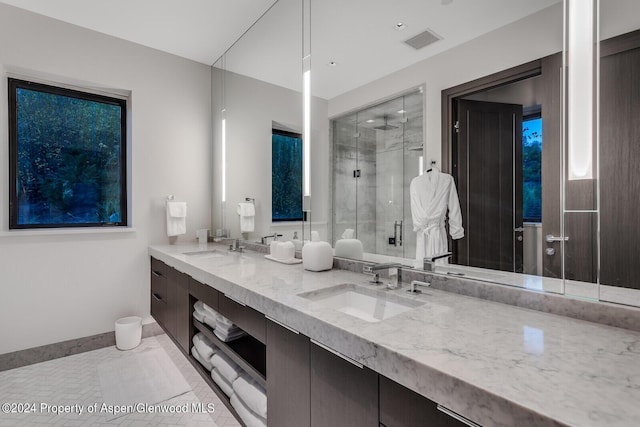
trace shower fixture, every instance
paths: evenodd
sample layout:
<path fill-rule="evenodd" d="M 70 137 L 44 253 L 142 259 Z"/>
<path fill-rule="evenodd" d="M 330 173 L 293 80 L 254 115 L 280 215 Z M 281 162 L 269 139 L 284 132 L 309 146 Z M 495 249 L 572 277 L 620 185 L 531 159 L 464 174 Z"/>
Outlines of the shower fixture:
<path fill-rule="evenodd" d="M 387 131 L 387 130 L 396 129 L 399 127 L 388 124 L 388 118 L 385 114 L 384 119 L 384 125 L 374 127 L 373 129 Z"/>

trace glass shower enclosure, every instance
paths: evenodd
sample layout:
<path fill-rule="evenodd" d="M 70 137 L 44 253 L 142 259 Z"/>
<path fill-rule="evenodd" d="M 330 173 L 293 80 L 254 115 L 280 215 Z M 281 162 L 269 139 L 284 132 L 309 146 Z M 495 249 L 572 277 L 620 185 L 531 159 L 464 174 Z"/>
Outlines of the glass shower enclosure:
<path fill-rule="evenodd" d="M 332 244 L 342 238 L 346 229 L 353 229 L 353 236 L 362 242 L 365 253 L 411 259 L 415 257 L 416 239 L 412 224 L 409 191 L 410 181 L 428 168 L 423 158 L 423 98 L 422 89 L 374 106 L 332 120 L 333 144 L 333 189 Z"/>

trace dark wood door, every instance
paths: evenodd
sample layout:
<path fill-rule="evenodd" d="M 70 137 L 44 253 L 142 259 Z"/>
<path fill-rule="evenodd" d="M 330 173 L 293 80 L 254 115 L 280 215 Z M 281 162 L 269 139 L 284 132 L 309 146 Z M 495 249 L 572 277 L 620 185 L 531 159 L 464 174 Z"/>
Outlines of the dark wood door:
<path fill-rule="evenodd" d="M 541 104 L 542 130 L 543 134 L 542 157 L 542 230 L 543 239 L 542 243 L 543 275 L 547 277 L 562 278 L 562 247 L 559 242 L 547 243 L 544 236 L 548 235 L 561 236 L 561 219 L 562 211 L 560 201 L 560 183 L 562 179 L 561 167 L 562 163 L 561 104 L 561 80 L 562 54 L 558 53 L 541 59 L 540 91 L 539 96 Z M 553 249 L 549 254 L 546 249 Z"/>
<path fill-rule="evenodd" d="M 266 348 L 267 380 L 267 402 L 268 422 L 269 426 L 288 427 L 310 427 L 310 342 L 308 337 L 296 333 L 268 320 L 266 326 L 267 344 Z"/>
<path fill-rule="evenodd" d="M 464 238 L 456 241 L 457 264 L 506 271 L 522 272 L 523 261 L 522 228 L 522 105 L 464 100 L 457 100 L 457 120 L 459 128 L 454 173 L 456 177 L 465 234 Z"/>
<path fill-rule="evenodd" d="M 361 427 L 379 427 L 378 404 L 378 374 L 364 367 L 359 367 L 328 351 L 312 343 L 310 349 L 311 385 L 311 427 L 333 427 L 338 426 Z"/>
<path fill-rule="evenodd" d="M 605 41 L 601 43 L 600 94 L 600 239 L 601 246 L 600 283 L 610 285 L 640 289 L 640 264 L 638 260 L 637 246 L 640 239 L 640 222 L 637 217 L 640 210 L 640 123 L 640 81 L 637 76 L 640 71 L 640 30 Z"/>

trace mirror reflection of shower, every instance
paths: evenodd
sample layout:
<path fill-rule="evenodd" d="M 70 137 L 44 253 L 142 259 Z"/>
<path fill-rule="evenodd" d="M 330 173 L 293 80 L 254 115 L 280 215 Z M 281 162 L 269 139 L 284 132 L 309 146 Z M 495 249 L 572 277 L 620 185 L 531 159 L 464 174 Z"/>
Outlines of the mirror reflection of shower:
<path fill-rule="evenodd" d="M 405 95 L 332 120 L 333 140 L 333 197 L 332 244 L 346 235 L 345 230 L 354 229 L 353 237 L 361 241 L 365 253 L 407 258 L 415 257 L 415 235 L 413 231 L 410 208 L 409 187 L 411 180 L 425 169 L 423 158 L 423 92 L 420 88 Z"/>

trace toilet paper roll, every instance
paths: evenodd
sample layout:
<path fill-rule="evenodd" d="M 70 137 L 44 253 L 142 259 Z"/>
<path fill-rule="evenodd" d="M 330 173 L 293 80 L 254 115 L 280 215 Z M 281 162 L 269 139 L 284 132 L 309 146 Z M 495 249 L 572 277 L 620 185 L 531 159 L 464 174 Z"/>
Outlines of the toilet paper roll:
<path fill-rule="evenodd" d="M 336 241 L 335 248 L 335 256 L 339 257 L 362 260 L 363 258 L 363 246 L 361 241 L 357 239 L 340 239 Z"/>

